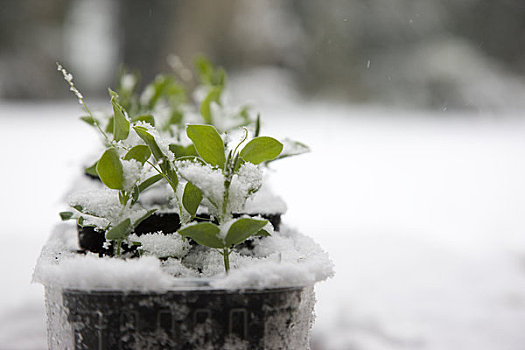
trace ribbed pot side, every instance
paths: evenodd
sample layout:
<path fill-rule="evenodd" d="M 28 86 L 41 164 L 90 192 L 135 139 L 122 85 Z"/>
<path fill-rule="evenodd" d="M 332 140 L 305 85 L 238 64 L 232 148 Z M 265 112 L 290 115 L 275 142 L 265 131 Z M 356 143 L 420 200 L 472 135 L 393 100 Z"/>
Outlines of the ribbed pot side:
<path fill-rule="evenodd" d="M 172 290 L 161 293 L 144 293 L 140 292 L 61 290 L 46 286 L 46 306 L 49 350 L 64 349 L 181 349 L 308 349 L 315 301 L 313 286 L 241 290 L 197 289 Z"/>

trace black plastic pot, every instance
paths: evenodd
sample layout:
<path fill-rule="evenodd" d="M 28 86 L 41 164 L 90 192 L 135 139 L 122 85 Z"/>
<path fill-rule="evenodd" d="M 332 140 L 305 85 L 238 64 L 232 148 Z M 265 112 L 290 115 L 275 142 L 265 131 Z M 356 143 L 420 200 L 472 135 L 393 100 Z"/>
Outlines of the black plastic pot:
<path fill-rule="evenodd" d="M 307 349 L 314 305 L 313 287 L 293 287 L 286 288 L 255 290 L 223 290 L 204 288 L 173 290 L 163 293 L 146 293 L 114 291 L 92 291 L 68 290 L 60 291 L 46 288 L 46 303 L 48 318 L 48 344 L 50 349 L 171 349 L 180 350 L 205 349 Z"/>
<path fill-rule="evenodd" d="M 180 227 L 180 222 L 179 215 L 175 213 L 155 213 L 142 222 L 135 230 L 136 235 L 140 235 L 148 233 L 161 231 L 165 233 L 172 233 L 177 231 Z M 103 255 L 112 255 L 113 251 L 111 248 L 107 249 L 104 248 L 105 236 L 105 231 L 98 231 L 93 227 L 85 227 L 77 226 L 79 243 L 81 250 L 95 253 Z M 263 214 L 262 217 L 270 221 L 275 229 L 278 231 L 281 223 L 281 214 Z M 123 246 L 124 251 L 133 251 L 132 247 Z M 205 219 L 209 219 L 209 215 L 201 214 L 200 217 Z M 234 217 L 238 217 L 244 214 L 234 214 Z M 205 221 L 201 219 L 196 219 L 196 221 Z M 259 214 L 250 214 L 249 215 L 255 216 Z"/>

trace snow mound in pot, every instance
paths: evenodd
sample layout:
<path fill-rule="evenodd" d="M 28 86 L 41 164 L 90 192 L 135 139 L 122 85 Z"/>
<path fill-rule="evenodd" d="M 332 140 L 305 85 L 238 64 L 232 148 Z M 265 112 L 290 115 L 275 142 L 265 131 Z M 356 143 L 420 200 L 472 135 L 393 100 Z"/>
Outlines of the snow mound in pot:
<path fill-rule="evenodd" d="M 274 232 L 271 237 L 255 238 L 249 246 L 232 253 L 230 257 L 231 269 L 229 274 L 225 274 L 222 258 L 218 251 L 198 246 L 182 259 L 170 258 L 162 261 L 154 256 L 124 259 L 105 257 L 101 258 L 91 253 L 83 254 L 79 252 L 76 228 L 73 223 L 60 223 L 55 229 L 44 247 L 36 265 L 33 281 L 57 288 L 89 290 L 160 291 L 183 288 L 198 285 L 220 289 L 272 288 L 292 286 L 310 285 L 333 276 L 333 265 L 327 254 L 311 239 L 290 228 L 283 225 L 280 232 Z"/>

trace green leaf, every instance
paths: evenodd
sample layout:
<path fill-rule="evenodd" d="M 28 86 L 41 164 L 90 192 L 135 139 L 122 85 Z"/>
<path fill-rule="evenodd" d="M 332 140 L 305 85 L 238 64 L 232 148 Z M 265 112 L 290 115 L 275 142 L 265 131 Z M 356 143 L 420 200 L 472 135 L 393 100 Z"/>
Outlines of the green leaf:
<path fill-rule="evenodd" d="M 200 56 L 195 59 L 195 65 L 196 69 L 199 74 L 201 82 L 207 84 L 212 84 L 212 80 L 213 72 L 214 70 L 212 65 L 211 62 L 204 57 Z"/>
<path fill-rule="evenodd" d="M 214 102 L 218 103 L 222 92 L 222 88 L 218 87 L 215 87 L 210 90 L 208 94 L 202 102 L 200 107 L 200 111 L 202 116 L 204 120 L 207 124 L 213 124 L 213 118 L 211 112 L 211 103 Z"/>
<path fill-rule="evenodd" d="M 201 202 L 203 197 L 201 190 L 196 187 L 192 183 L 188 182 L 185 187 L 182 199 L 182 203 L 184 207 L 192 217 L 194 217 Z"/>
<path fill-rule="evenodd" d="M 233 169 L 235 174 L 245 162 L 243 158 L 237 156 L 234 161 Z"/>
<path fill-rule="evenodd" d="M 136 132 L 139 137 L 143 140 L 150 149 L 155 159 L 158 161 L 164 158 L 166 158 L 165 157 L 160 148 L 156 142 L 154 136 L 150 134 L 147 128 L 140 126 L 134 126 L 133 128 Z"/>
<path fill-rule="evenodd" d="M 98 174 L 96 170 L 96 167 L 98 163 L 98 161 L 97 161 L 89 167 L 84 170 L 85 173 L 94 177 L 98 177 Z"/>
<path fill-rule="evenodd" d="M 138 187 L 139 186 L 135 185 L 131 193 L 132 199 L 131 206 L 132 206 L 138 201 L 140 192 Z"/>
<path fill-rule="evenodd" d="M 155 126 L 155 120 L 153 116 L 154 115 L 142 115 L 135 117 L 130 121 L 133 123 L 134 123 L 141 121 L 150 124 L 151 126 Z"/>
<path fill-rule="evenodd" d="M 147 102 L 147 106 L 149 110 L 152 110 L 155 106 L 159 100 L 161 96 L 164 89 L 169 82 L 169 78 L 167 76 L 163 75 L 158 75 L 153 82 L 146 87 L 146 90 L 151 91 L 150 99 Z"/>
<path fill-rule="evenodd" d="M 146 189 L 162 179 L 163 178 L 162 174 L 156 174 L 143 181 L 143 182 L 138 185 L 138 192 L 140 193 L 144 191 Z"/>
<path fill-rule="evenodd" d="M 78 205 L 73 205 L 72 208 L 73 208 L 80 212 L 85 213 L 84 210 L 84 208 L 80 205 L 76 204 Z M 86 214 L 88 214 L 87 212 Z"/>
<path fill-rule="evenodd" d="M 170 117 L 165 129 L 169 128 L 170 125 L 179 124 L 183 121 L 183 118 L 184 116 L 182 112 L 178 110 L 174 110 L 176 111 L 173 111 Z"/>
<path fill-rule="evenodd" d="M 98 120 L 91 116 L 83 116 L 79 118 L 81 119 L 81 120 L 92 126 L 97 126 L 95 125 L 99 124 Z"/>
<path fill-rule="evenodd" d="M 174 153 L 175 157 L 176 158 L 192 156 L 196 156 L 198 155 L 194 145 L 192 144 L 185 147 L 181 145 L 174 144 L 170 144 L 169 147 L 170 151 Z"/>
<path fill-rule="evenodd" d="M 128 120 L 127 120 L 122 107 L 117 101 L 118 95 L 110 89 L 111 101 L 113 108 L 114 117 L 113 128 L 114 141 L 124 140 L 128 137 L 129 133 L 129 129 L 130 125 Z"/>
<path fill-rule="evenodd" d="M 126 206 L 127 201 L 128 197 L 125 191 L 121 190 L 118 194 L 119 200 L 122 206 Z"/>
<path fill-rule="evenodd" d="M 225 238 L 227 247 L 233 246 L 243 242 L 248 238 L 252 236 L 257 234 L 268 222 L 268 220 L 262 220 L 250 218 L 240 218 L 231 225 Z"/>
<path fill-rule="evenodd" d="M 200 222 L 202 223 L 193 224 L 184 228 L 179 230 L 178 233 L 185 237 L 191 238 L 199 244 L 202 245 L 213 248 L 224 248 L 225 246 L 223 241 L 217 236 L 220 232 L 219 227 L 211 223 L 207 222 Z"/>
<path fill-rule="evenodd" d="M 225 147 L 221 137 L 215 128 L 209 125 L 188 125 L 186 131 L 188 136 L 193 142 L 200 157 L 213 166 L 224 167 L 225 159 Z"/>
<path fill-rule="evenodd" d="M 83 227 L 81 228 L 88 227 L 96 227 L 96 225 L 92 224 L 84 224 L 85 219 L 83 218 L 85 217 L 80 216 L 77 221 L 78 226 Z"/>
<path fill-rule="evenodd" d="M 215 71 L 213 84 L 219 86 L 224 87 L 226 83 L 226 73 L 224 69 L 220 67 Z"/>
<path fill-rule="evenodd" d="M 105 130 L 103 130 L 107 133 L 113 133 L 114 123 L 114 118 L 112 115 L 108 120 L 108 125 L 107 123 Z"/>
<path fill-rule="evenodd" d="M 165 156 L 156 142 L 154 137 L 150 134 L 146 128 L 139 126 L 134 126 L 133 128 L 137 133 L 140 138 L 147 144 L 151 151 L 155 159 L 160 162 L 160 167 L 163 173 L 166 177 L 170 185 L 173 189 L 175 193 L 176 187 L 178 183 L 178 178 L 176 173 L 173 169 L 169 162 L 167 157 Z"/>
<path fill-rule="evenodd" d="M 200 56 L 195 59 L 195 63 L 196 69 L 199 75 L 201 83 L 206 85 L 219 86 L 224 86 L 226 79 L 226 74 L 224 69 L 220 68 L 215 69 L 211 62 L 203 56 Z"/>
<path fill-rule="evenodd" d="M 114 189 L 121 190 L 123 189 L 124 177 L 122 166 L 118 153 L 115 148 L 111 148 L 106 150 L 99 160 L 96 169 L 99 176 L 102 182 L 109 188 Z"/>
<path fill-rule="evenodd" d="M 282 152 L 283 146 L 280 142 L 275 139 L 271 137 L 264 136 L 260 136 L 253 139 L 241 150 L 240 155 L 245 161 L 255 164 L 274 159 Z"/>
<path fill-rule="evenodd" d="M 143 215 L 143 216 L 136 220 L 133 224 L 133 229 L 135 229 L 141 223 L 149 217 L 155 212 L 158 210 L 156 209 L 152 209 L 148 211 Z"/>
<path fill-rule="evenodd" d="M 257 232 L 256 236 L 263 237 L 267 237 L 272 235 L 270 233 L 263 229 L 262 229 L 258 232 Z"/>
<path fill-rule="evenodd" d="M 130 149 L 126 154 L 123 159 L 126 160 L 134 159 L 143 164 L 148 160 L 151 154 L 151 152 L 148 146 L 144 145 L 137 145 Z"/>
<path fill-rule="evenodd" d="M 72 218 L 74 214 L 75 213 L 69 212 L 60 212 L 59 214 L 61 218 L 62 221 L 66 221 Z"/>
<path fill-rule="evenodd" d="M 126 238 L 129 234 L 131 230 L 131 220 L 128 218 L 118 224 L 107 231 L 105 236 L 107 240 L 122 240 Z"/>
<path fill-rule="evenodd" d="M 72 209 L 73 208 L 83 214 L 84 214 L 96 217 L 102 217 L 99 215 L 95 214 L 84 208 L 80 205 L 76 204 L 78 205 L 72 205 Z"/>
<path fill-rule="evenodd" d="M 190 161 L 195 163 L 199 163 L 203 165 L 205 165 L 207 164 L 203 159 L 198 156 L 185 156 L 177 158 L 177 161 L 186 161 L 184 160 Z"/>

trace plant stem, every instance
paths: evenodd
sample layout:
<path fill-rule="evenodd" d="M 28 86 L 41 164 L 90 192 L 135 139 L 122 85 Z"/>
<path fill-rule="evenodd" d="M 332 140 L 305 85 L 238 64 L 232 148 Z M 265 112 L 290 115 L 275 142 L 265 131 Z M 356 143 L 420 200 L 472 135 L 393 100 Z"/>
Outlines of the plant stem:
<path fill-rule="evenodd" d="M 226 221 L 228 216 L 228 209 L 229 193 L 229 189 L 231 184 L 231 180 L 229 175 L 228 175 L 225 180 L 224 187 L 224 196 L 222 206 L 222 221 Z"/>
<path fill-rule="evenodd" d="M 121 257 L 120 256 L 121 242 L 123 241 L 120 240 L 115 241 L 117 242 L 117 257 Z"/>
<path fill-rule="evenodd" d="M 230 252 L 228 248 L 224 248 L 223 251 L 224 264 L 226 273 L 228 273 L 230 269 L 229 258 Z"/>

